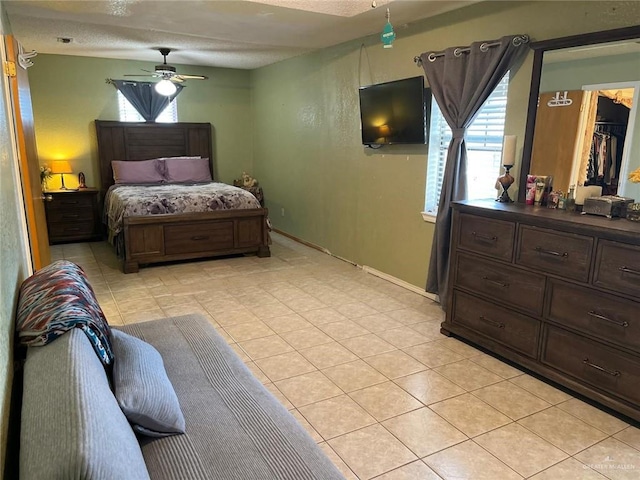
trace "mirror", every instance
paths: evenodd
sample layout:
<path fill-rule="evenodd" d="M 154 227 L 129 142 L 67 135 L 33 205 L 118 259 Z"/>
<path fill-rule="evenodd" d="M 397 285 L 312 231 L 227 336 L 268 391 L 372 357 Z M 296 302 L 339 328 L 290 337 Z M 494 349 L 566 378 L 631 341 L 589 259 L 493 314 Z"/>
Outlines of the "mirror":
<path fill-rule="evenodd" d="M 640 26 L 626 28 L 531 43 L 534 54 L 534 60 L 518 196 L 520 202 L 525 203 L 527 173 L 554 176 L 553 188 L 566 193 L 570 185 L 601 185 L 604 194 L 616 194 L 640 200 L 640 184 L 627 181 L 628 173 L 640 167 L 640 109 L 638 103 L 640 87 Z"/>

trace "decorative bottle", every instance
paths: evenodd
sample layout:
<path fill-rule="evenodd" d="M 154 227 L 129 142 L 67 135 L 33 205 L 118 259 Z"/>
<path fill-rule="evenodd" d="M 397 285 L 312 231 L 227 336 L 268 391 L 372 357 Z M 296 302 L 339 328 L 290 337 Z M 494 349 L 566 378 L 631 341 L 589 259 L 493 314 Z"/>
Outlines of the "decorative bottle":
<path fill-rule="evenodd" d="M 566 210 L 570 212 L 574 212 L 576 208 L 575 201 L 575 186 L 571 185 L 566 199 L 565 202 L 565 206 Z"/>

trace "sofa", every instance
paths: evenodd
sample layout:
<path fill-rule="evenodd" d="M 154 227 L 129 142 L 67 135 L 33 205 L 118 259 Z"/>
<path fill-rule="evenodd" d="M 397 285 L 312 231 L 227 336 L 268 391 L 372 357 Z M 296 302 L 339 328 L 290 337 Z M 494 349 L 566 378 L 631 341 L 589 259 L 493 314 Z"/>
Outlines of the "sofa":
<path fill-rule="evenodd" d="M 24 367 L 20 443 L 20 479 L 239 479 L 339 479 L 344 478 L 300 424 L 254 376 L 208 321 L 200 315 L 189 315 L 106 329 L 107 336 L 99 339 L 78 318 L 89 318 L 76 303 L 88 303 L 84 296 L 73 297 L 76 291 L 73 281 L 61 292 L 37 283 L 26 286 L 20 296 L 17 329 L 22 344 L 28 345 Z M 55 318 L 56 307 L 34 308 L 34 301 L 45 303 L 62 297 L 73 300 L 63 309 L 58 305 L 57 312 L 75 310 L 74 321 L 66 318 L 64 327 L 43 327 L 48 311 Z M 48 273 L 72 269 L 74 276 L 81 268 L 67 264 L 53 264 Z M 59 275 L 47 279 L 50 285 L 60 281 Z M 39 331 L 29 319 L 38 318 Z M 95 306 L 88 309 L 95 320 Z"/>

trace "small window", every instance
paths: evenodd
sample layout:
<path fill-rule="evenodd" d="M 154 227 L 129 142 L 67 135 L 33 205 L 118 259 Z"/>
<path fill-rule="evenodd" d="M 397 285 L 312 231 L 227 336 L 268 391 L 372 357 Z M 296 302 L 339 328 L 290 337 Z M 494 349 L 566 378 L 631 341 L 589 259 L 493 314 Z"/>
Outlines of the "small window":
<path fill-rule="evenodd" d="M 465 140 L 467 152 L 467 199 L 489 198 L 496 197 L 497 192 L 494 187 L 496 179 L 500 174 L 502 146 L 506 113 L 509 73 L 507 73 L 480 109 L 472 123 L 467 129 Z M 435 215 L 437 211 L 440 195 L 449 143 L 452 137 L 451 131 L 434 99 L 432 103 L 425 201 L 425 212 Z"/>
<path fill-rule="evenodd" d="M 125 122 L 144 122 L 144 119 L 124 96 L 120 91 L 117 90 L 119 110 L 119 120 Z M 166 123 L 174 123 L 178 122 L 177 107 L 177 98 L 174 98 L 158 117 L 155 122 Z"/>

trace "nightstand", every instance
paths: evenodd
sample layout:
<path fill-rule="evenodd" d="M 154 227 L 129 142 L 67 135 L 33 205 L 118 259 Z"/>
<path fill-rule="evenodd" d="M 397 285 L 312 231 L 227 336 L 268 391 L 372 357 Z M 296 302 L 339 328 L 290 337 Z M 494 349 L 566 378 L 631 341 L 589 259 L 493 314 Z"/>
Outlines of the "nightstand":
<path fill-rule="evenodd" d="M 92 188 L 86 188 L 77 190 L 62 190 L 45 192 L 45 196 L 51 196 L 51 201 L 45 201 L 46 217 L 50 244 L 56 243 L 82 241 L 98 239 L 101 237 L 98 206 L 98 196 L 99 190 Z"/>

